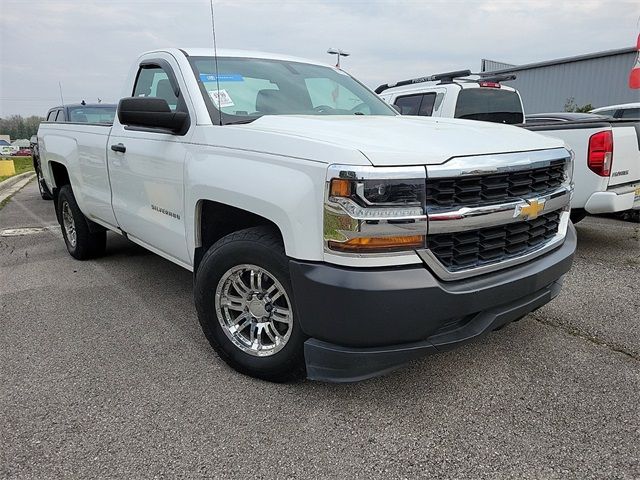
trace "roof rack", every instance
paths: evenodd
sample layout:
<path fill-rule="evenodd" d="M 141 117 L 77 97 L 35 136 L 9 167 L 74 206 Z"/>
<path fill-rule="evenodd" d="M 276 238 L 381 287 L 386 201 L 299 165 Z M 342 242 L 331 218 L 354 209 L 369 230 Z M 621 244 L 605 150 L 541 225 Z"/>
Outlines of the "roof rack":
<path fill-rule="evenodd" d="M 460 71 L 455 71 L 437 74 L 429 76 L 400 81 L 392 84 L 385 84 L 381 85 L 375 89 L 375 93 L 379 94 L 387 89 L 399 86 L 409 85 L 413 84 L 439 80 L 443 83 L 450 83 L 454 78 L 464 77 L 472 74 L 470 70 L 458 70 Z"/>
<path fill-rule="evenodd" d="M 458 70 L 460 71 L 455 71 L 443 73 L 401 81 L 394 83 L 381 85 L 375 89 L 375 93 L 379 94 L 390 88 L 432 81 L 440 81 L 440 84 L 450 83 L 457 79 L 462 79 L 466 82 L 497 82 L 515 80 L 517 75 L 513 74 L 503 75 L 486 75 L 483 73 L 473 73 L 469 70 Z M 469 79 L 463 78 L 471 75 L 477 75 L 482 78 L 477 79 Z"/>

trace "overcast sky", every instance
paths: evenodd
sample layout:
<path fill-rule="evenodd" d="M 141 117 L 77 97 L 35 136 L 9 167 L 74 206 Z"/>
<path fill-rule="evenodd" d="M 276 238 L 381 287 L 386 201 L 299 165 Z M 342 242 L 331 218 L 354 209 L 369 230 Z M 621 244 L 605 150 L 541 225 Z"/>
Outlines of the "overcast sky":
<path fill-rule="evenodd" d="M 296 55 L 330 63 L 332 59 L 325 53 L 328 47 L 338 47 L 353 54 L 343 62 L 343 68 L 373 88 L 381 83 L 462 68 L 479 69 L 481 57 L 519 64 L 636 45 L 640 1 L 610 0 L 511 0 L 300 1 L 216 0 L 215 6 L 218 47 L 260 50 Z M 66 1 L 0 0 L 0 114 L 44 115 L 49 108 L 60 103 L 58 82 L 62 83 L 65 102 L 94 101 L 116 102 L 121 97 L 124 80 L 130 66 L 140 52 L 160 47 L 206 47 L 211 45 L 209 0 L 172 1 L 162 0 L 90 0 Z"/>

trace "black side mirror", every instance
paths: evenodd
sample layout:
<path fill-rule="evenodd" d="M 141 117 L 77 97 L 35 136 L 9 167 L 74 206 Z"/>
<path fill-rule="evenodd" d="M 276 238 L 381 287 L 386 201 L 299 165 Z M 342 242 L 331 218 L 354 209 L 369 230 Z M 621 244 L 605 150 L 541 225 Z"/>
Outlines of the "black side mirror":
<path fill-rule="evenodd" d="M 165 130 L 171 133 L 178 134 L 185 134 L 189 127 L 189 117 L 187 113 L 172 111 L 165 99 L 153 97 L 131 97 L 121 99 L 118 106 L 118 118 L 120 123 L 125 126 Z"/>

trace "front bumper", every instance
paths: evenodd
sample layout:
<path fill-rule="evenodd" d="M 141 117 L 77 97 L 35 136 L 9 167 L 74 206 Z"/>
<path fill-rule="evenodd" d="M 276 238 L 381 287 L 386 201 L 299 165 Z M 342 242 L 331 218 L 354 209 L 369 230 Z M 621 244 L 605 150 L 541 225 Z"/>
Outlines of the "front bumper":
<path fill-rule="evenodd" d="M 458 281 L 441 282 L 424 266 L 361 269 L 347 268 L 291 260 L 290 268 L 297 314 L 303 332 L 310 337 L 304 344 L 308 379 L 339 382 L 358 381 L 388 372 L 411 360 L 427 354 L 452 348 L 520 318 L 545 304 L 558 295 L 564 274 L 570 269 L 576 245 L 575 229 L 570 224 L 562 246 L 530 262 L 489 274 Z"/>

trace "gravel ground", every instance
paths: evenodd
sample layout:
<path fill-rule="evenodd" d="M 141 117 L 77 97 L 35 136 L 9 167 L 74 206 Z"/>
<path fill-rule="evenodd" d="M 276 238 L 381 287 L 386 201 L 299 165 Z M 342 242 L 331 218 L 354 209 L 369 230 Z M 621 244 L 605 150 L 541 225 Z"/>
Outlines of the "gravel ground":
<path fill-rule="evenodd" d="M 81 263 L 68 256 L 55 222 L 52 203 L 41 200 L 32 182 L 0 210 L 0 229 L 39 227 L 28 234 L 0 238 L 0 478 L 283 478 L 290 477 L 345 478 L 640 478 L 640 225 L 590 217 L 578 224 L 579 250 L 561 297 L 519 322 L 454 351 L 428 357 L 385 377 L 349 386 L 308 382 L 286 385 L 271 384 L 241 376 L 216 357 L 200 330 L 193 305 L 191 273 L 111 234 L 106 258 Z"/>

